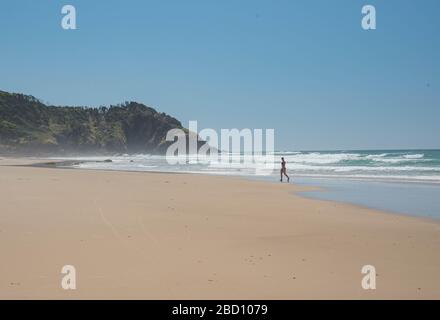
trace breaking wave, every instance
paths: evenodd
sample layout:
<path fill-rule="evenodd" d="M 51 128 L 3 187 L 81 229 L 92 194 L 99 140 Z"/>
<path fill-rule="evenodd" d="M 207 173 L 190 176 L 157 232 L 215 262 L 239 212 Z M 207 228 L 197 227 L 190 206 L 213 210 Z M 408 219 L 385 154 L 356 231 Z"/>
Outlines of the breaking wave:
<path fill-rule="evenodd" d="M 288 172 L 294 176 L 313 177 L 324 177 L 358 179 L 417 181 L 435 183 L 440 183 L 440 150 L 419 150 L 415 151 L 407 150 L 384 150 L 379 151 L 313 151 L 309 152 L 291 151 L 274 152 L 274 166 L 273 175 L 279 175 L 280 158 L 284 157 L 287 163 Z M 229 154 L 233 164 L 228 165 L 220 161 L 211 161 L 208 165 L 207 161 L 197 162 L 195 156 L 189 157 L 187 163 L 175 165 L 170 165 L 166 160 L 165 156 L 142 154 L 136 155 L 122 155 L 110 157 L 74 157 L 65 160 L 81 160 L 86 161 L 76 165 L 81 168 L 92 169 L 144 171 L 185 172 L 227 175 L 250 175 L 255 174 L 255 167 L 247 165 L 246 161 L 250 155 Z M 113 162 L 102 162 L 110 158 Z"/>

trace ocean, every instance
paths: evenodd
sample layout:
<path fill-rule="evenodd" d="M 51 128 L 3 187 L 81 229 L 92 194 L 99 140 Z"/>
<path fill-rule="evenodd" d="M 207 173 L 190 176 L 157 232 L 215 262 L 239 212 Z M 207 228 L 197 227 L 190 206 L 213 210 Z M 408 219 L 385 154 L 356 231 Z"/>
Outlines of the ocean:
<path fill-rule="evenodd" d="M 287 164 L 287 171 L 294 182 L 301 184 L 322 187 L 324 191 L 308 192 L 303 195 L 315 198 L 353 203 L 393 212 L 427 217 L 440 218 L 440 150 L 351 150 L 349 151 L 280 151 L 273 154 L 274 168 L 268 175 L 262 176 L 256 175 L 255 167 L 245 161 L 248 156 L 237 154 L 229 155 L 234 162 L 232 165 L 219 161 L 212 161 L 208 164 L 194 161 L 195 157 L 191 157 L 183 164 L 169 165 L 165 156 L 141 154 L 130 155 L 61 158 L 67 160 L 83 160 L 74 167 L 89 169 L 199 173 L 207 174 L 240 176 L 275 182 L 279 182 L 280 157 L 284 157 Z M 102 162 L 110 158 L 113 162 Z"/>

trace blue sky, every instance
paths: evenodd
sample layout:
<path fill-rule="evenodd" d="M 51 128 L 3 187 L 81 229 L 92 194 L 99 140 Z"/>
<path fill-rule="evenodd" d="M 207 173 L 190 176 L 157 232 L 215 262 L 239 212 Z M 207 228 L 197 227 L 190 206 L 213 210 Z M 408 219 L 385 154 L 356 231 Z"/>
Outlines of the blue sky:
<path fill-rule="evenodd" d="M 320 0 L 264 0 L 242 1 L 224 0 L 149 1 L 29 0 L 2 1 L 0 17 L 0 90 L 28 93 L 56 105 L 108 105 L 130 100 L 139 101 L 176 117 L 187 127 L 188 120 L 198 120 L 200 128 L 275 128 L 276 149 L 317 150 L 344 149 L 440 148 L 440 35 L 440 2 L 436 0 Z M 366 4 L 374 4 L 377 11 L 377 31 L 366 31 L 361 28 L 361 7 Z M 61 9 L 66 3 L 76 6 L 78 30 L 65 31 L 61 27 Z"/>

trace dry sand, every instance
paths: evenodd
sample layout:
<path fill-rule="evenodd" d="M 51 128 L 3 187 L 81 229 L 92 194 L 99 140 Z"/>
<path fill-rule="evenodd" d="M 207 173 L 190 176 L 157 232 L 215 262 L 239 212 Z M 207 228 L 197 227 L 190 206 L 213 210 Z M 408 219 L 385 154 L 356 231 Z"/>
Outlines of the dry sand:
<path fill-rule="evenodd" d="M 198 175 L 92 171 L 9 166 L 13 164 L 27 164 L 35 160 L 3 158 L 0 162 L 0 299 L 134 298 L 139 299 L 315 299 L 440 298 L 440 226 L 439 222 L 386 213 L 339 203 L 307 199 L 294 194 L 305 188 L 293 185 L 241 180 L 237 178 Z M 375 265 L 378 274 L 376 290 L 363 290 L 361 286 L 361 267 L 368 264 Z M 77 276 L 77 290 L 63 290 L 61 286 L 63 265 L 75 265 Z"/>

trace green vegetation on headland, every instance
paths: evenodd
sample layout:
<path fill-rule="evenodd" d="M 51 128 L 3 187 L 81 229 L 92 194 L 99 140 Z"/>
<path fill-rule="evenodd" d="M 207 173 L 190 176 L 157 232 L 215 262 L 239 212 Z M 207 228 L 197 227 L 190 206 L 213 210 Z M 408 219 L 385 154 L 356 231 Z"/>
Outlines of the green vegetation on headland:
<path fill-rule="evenodd" d="M 175 128 L 184 129 L 178 120 L 164 113 L 159 113 L 155 109 L 136 102 L 127 102 L 122 104 L 96 108 L 84 107 L 49 106 L 32 96 L 21 94 L 0 91 L 0 153 L 40 154 L 60 154 L 91 153 L 95 154 L 136 153 L 165 153 L 167 148 L 172 142 L 166 142 L 166 135 L 169 130 Z"/>

